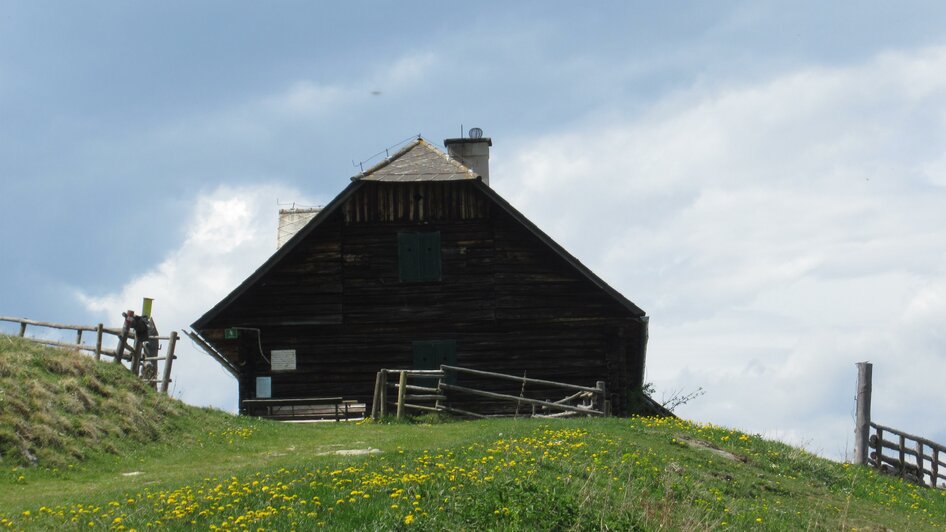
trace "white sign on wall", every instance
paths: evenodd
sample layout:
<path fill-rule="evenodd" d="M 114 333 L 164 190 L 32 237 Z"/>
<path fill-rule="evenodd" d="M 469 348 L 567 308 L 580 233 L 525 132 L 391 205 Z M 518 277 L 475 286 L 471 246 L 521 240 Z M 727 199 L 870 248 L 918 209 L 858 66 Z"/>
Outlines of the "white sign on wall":
<path fill-rule="evenodd" d="M 271 371 L 290 371 L 296 369 L 296 350 L 271 350 Z"/>

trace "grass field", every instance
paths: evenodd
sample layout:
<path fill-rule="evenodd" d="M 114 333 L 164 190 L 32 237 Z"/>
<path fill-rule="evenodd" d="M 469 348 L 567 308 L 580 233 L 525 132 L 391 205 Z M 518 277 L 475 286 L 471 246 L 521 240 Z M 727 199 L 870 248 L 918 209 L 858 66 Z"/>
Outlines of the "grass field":
<path fill-rule="evenodd" d="M 38 441 L 33 432 L 0 449 L 0 526 L 16 529 L 158 529 L 375 530 L 379 529 L 468 530 L 719 530 L 946 530 L 946 491 L 917 487 L 863 468 L 824 460 L 799 449 L 721 427 L 667 419 L 494 420 L 451 422 L 429 417 L 410 423 L 324 423 L 295 425 L 234 417 L 221 412 L 189 407 L 144 391 L 136 391 L 159 433 L 127 431 L 125 435 L 81 431 L 61 433 L 56 448 L 22 454 L 23 442 Z M 35 347 L 18 340 L 0 337 L 0 429 L 16 435 L 18 426 L 7 398 L 14 385 L 9 378 L 52 364 L 46 358 L 75 355 Z M 130 412 L 97 411 L 101 420 L 120 427 Z M 64 374 L 50 371 L 29 377 L 56 382 Z M 47 407 L 65 402 L 48 386 Z M 81 410 L 69 415 L 56 413 L 82 426 Z M 120 373 L 113 383 L 119 388 L 132 376 Z M 104 363 L 83 369 L 95 377 Z M 372 454 L 350 455 L 349 451 L 370 449 Z M 49 456 L 49 463 L 27 457 Z"/>

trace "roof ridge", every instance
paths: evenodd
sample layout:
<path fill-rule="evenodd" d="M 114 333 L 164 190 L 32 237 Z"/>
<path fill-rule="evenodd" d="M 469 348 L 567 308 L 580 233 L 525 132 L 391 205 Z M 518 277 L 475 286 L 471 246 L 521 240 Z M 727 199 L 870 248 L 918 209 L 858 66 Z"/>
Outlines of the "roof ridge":
<path fill-rule="evenodd" d="M 419 134 L 417 138 L 410 142 L 404 147 L 399 150 L 393 155 L 387 157 L 383 160 L 368 169 L 356 175 L 351 177 L 351 181 L 356 181 L 374 173 L 390 164 L 395 160 L 399 158 L 422 142 L 428 144 Z"/>
<path fill-rule="evenodd" d="M 388 156 L 382 161 L 357 175 L 351 177 L 351 181 L 444 181 L 474 179 L 478 177 L 470 167 L 455 159 L 426 139 L 419 135 L 415 139 L 392 155 Z"/>

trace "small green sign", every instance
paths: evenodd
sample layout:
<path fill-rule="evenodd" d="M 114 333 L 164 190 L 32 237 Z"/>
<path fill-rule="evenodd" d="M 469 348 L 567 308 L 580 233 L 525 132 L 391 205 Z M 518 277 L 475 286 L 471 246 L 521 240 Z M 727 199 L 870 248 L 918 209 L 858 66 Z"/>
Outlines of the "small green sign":
<path fill-rule="evenodd" d="M 238 329 L 232 328 L 226 328 L 225 331 L 224 338 L 227 339 L 236 339 L 239 337 L 239 333 Z"/>

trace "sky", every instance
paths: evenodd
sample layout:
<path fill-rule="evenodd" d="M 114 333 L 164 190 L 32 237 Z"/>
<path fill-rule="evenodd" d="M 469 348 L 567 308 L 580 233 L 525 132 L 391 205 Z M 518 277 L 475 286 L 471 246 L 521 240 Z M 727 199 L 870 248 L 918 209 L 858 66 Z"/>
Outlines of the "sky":
<path fill-rule="evenodd" d="M 946 6 L 941 2 L 541 2 L 279 2 L 53 2 L 2 0 L 0 9 L 0 314 L 58 322 L 120 324 L 121 312 L 152 296 L 159 330 L 185 329 L 274 253 L 279 206 L 325 204 L 345 187 L 358 164 L 415 134 L 437 143 L 475 125 L 493 139 L 490 186 L 651 317 L 646 376 L 660 398 L 701 389 L 706 393 L 677 410 L 681 416 L 781 439 L 837 460 L 852 456 L 856 361 L 874 362 L 873 418 L 880 423 L 946 443 L 942 376 L 946 371 Z M 175 367 L 173 394 L 188 403 L 236 410 L 236 382 L 187 340 Z"/>

